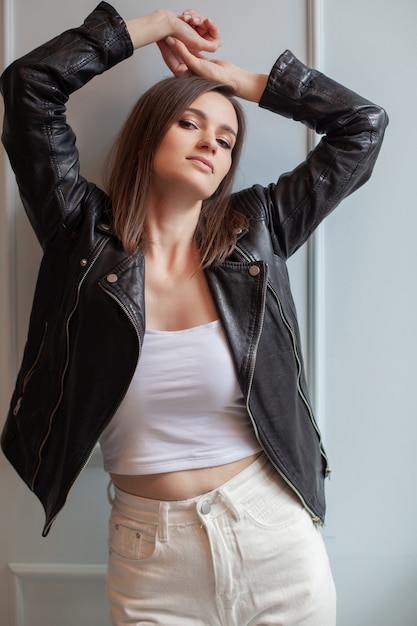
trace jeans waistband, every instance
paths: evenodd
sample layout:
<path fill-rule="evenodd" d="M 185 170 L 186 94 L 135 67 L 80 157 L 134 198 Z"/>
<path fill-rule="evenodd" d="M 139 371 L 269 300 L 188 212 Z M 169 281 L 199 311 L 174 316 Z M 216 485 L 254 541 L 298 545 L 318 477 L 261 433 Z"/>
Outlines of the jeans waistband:
<path fill-rule="evenodd" d="M 265 479 L 267 489 L 273 481 L 275 489 L 282 482 L 282 489 L 286 491 L 286 485 L 272 466 L 266 456 L 262 454 L 246 468 L 219 487 L 211 491 L 190 499 L 177 501 L 162 501 L 145 498 L 129 494 L 119 489 L 113 485 L 115 495 L 112 503 L 115 510 L 133 519 L 152 524 L 174 525 L 188 523 L 200 523 L 208 515 L 212 518 L 222 514 L 227 510 L 231 511 L 235 518 L 239 519 L 241 515 L 239 505 L 242 500 L 248 498 L 254 490 L 259 494 L 261 477 Z"/>

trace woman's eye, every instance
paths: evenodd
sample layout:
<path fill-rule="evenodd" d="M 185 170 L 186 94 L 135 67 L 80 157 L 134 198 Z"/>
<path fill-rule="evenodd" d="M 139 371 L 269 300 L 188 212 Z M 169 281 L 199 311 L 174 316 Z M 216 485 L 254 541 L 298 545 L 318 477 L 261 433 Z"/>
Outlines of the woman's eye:
<path fill-rule="evenodd" d="M 223 148 L 230 150 L 231 149 L 231 145 L 227 140 L 220 138 L 218 138 L 217 141 L 219 145 Z"/>
<path fill-rule="evenodd" d="M 186 120 L 184 119 L 179 121 L 179 125 L 184 128 L 189 129 L 198 129 L 198 127 L 196 123 L 190 120 Z"/>

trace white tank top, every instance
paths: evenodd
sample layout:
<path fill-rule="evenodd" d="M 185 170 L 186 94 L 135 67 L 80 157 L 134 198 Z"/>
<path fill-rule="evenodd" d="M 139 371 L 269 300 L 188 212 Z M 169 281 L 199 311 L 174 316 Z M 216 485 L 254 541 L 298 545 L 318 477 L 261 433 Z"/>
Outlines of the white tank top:
<path fill-rule="evenodd" d="M 247 457 L 260 450 L 236 377 L 230 351 L 219 321 L 214 321 L 207 324 L 179 331 L 146 331 L 140 360 L 128 391 L 117 412 L 100 438 L 105 470 L 112 473 L 133 475 L 152 474 L 221 465 Z"/>

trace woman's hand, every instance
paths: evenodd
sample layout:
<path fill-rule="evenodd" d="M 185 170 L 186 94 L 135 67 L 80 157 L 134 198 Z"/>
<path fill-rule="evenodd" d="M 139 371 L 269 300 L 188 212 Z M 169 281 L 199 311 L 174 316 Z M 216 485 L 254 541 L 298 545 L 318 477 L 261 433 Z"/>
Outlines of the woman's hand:
<path fill-rule="evenodd" d="M 195 54 L 203 52 L 215 52 L 221 43 L 216 24 L 192 10 L 185 11 L 180 17 L 170 10 L 160 9 L 153 13 L 125 22 L 135 49 L 139 48 L 154 42 L 162 42 L 171 36 L 182 43 Z"/>
<path fill-rule="evenodd" d="M 199 36 L 209 42 L 215 43 L 217 47 L 221 44 L 217 26 L 213 21 L 208 19 L 197 13 L 191 9 L 186 10 L 178 17 L 196 31 Z M 190 72 L 183 60 L 177 53 L 174 46 L 175 39 L 171 36 L 157 43 L 166 64 L 172 72 L 177 77 Z M 201 51 L 189 46 L 187 46 L 190 51 L 197 55 Z"/>
<path fill-rule="evenodd" d="M 216 43 L 216 50 L 221 43 L 217 26 L 213 21 L 197 13 L 192 9 L 187 9 L 178 18 L 182 20 L 195 29 L 199 36 L 209 41 Z"/>

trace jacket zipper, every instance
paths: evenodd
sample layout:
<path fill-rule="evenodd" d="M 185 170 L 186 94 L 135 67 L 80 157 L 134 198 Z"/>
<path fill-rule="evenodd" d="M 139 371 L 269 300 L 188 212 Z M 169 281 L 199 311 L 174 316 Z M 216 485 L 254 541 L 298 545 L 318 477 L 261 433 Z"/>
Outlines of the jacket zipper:
<path fill-rule="evenodd" d="M 251 365 L 246 406 L 249 415 L 254 429 L 255 435 L 263 451 L 277 472 L 285 482 L 292 490 L 302 502 L 303 506 L 312 518 L 313 523 L 322 525 L 323 521 L 307 504 L 299 491 L 283 473 L 273 460 L 265 449 L 260 440 L 259 433 L 256 423 L 249 406 L 249 400 L 252 387 L 255 368 L 256 356 L 256 350 L 253 356 Z M 299 370 L 301 365 L 294 346 L 294 342 L 295 338 L 292 330 L 285 318 L 279 298 L 272 288 L 269 287 L 276 298 L 279 305 L 280 314 L 285 324 L 290 331 L 293 341 L 293 349 L 295 353 Z M 258 335 L 256 339 L 256 345 L 258 344 L 262 329 L 264 320 L 265 300 L 269 281 L 265 280 L 262 295 L 262 316 Z M 248 262 L 254 262 L 238 244 L 235 250 Z M 301 395 L 305 403 L 309 406 L 304 394 Z M 309 410 L 310 419 L 313 413 Z M 298 379 L 301 376 L 299 371 Z M 320 445 L 321 454 L 323 453 Z"/>
<path fill-rule="evenodd" d="M 44 345 L 48 326 L 48 322 L 45 322 L 41 341 L 36 357 L 24 378 L 20 395 L 16 402 L 12 412 L 14 416 L 17 416 L 21 406 L 26 387 L 34 372 L 40 359 L 41 354 L 43 350 Z"/>
<path fill-rule="evenodd" d="M 298 372 L 297 381 L 297 389 L 308 411 L 310 419 L 319 438 L 321 456 L 326 460 L 326 466 L 328 469 L 328 458 L 322 447 L 321 433 L 314 416 L 313 411 L 301 387 L 301 360 L 297 350 L 296 339 L 291 326 L 287 320 L 282 309 L 282 306 L 279 298 L 272 286 L 268 286 L 277 302 L 280 312 L 281 317 L 291 336 L 294 354 L 296 359 Z M 327 469 L 326 474 L 331 472 Z"/>
<path fill-rule="evenodd" d="M 99 244 L 91 260 L 87 270 L 86 270 L 79 283 L 77 289 L 77 295 L 75 304 L 70 312 L 65 325 L 67 355 L 60 379 L 60 393 L 57 401 L 50 415 L 48 428 L 39 448 L 38 455 L 38 463 L 31 482 L 31 488 L 34 492 L 34 487 L 42 462 L 42 453 L 51 432 L 53 420 L 62 400 L 64 389 L 64 379 L 68 368 L 70 343 L 69 338 L 69 324 L 78 306 L 79 302 L 81 285 L 92 268 L 103 249 L 109 240 L 108 236 Z"/>
<path fill-rule="evenodd" d="M 138 327 L 133 317 L 125 305 L 112 293 L 106 289 L 99 283 L 100 288 L 116 302 L 124 312 L 131 323 L 132 324 L 137 336 L 139 348 L 137 363 L 138 363 L 140 357 L 141 349 L 141 339 Z M 69 486 L 71 487 L 83 471 L 88 464 L 94 452 L 95 444 L 94 444 L 87 456 L 84 460 L 71 485 Z M 46 535 L 54 522 L 59 512 L 44 526 L 43 534 Z M 102 246 L 99 250 L 93 261 L 94 262 L 104 246 Z M 75 310 L 76 305 L 70 315 L 71 316 Z M 82 282 L 81 280 L 79 287 L 81 286 Z"/>

